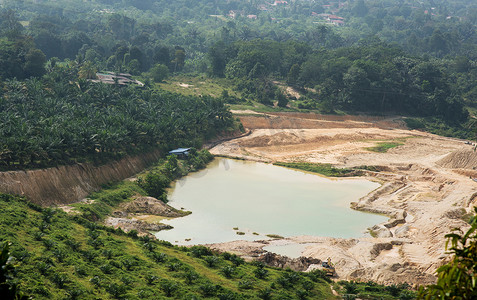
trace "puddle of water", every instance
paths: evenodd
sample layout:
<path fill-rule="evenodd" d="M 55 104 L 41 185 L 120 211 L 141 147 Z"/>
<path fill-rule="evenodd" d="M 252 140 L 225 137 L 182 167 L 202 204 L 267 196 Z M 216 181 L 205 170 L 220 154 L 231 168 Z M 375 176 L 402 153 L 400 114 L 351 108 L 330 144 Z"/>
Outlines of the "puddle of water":
<path fill-rule="evenodd" d="M 192 211 L 191 215 L 163 222 L 174 226 L 172 230 L 157 232 L 156 237 L 178 244 L 199 244 L 225 242 L 236 240 L 255 240 L 267 238 L 266 234 L 275 234 L 286 237 L 301 235 L 340 237 L 345 238 L 362 236 L 366 229 L 387 219 L 383 216 L 355 211 L 349 208 L 350 202 L 357 200 L 379 186 L 379 184 L 361 179 L 333 180 L 312 174 L 262 163 L 225 159 L 221 158 L 211 163 L 207 169 L 189 175 L 176 182 L 169 192 L 170 205 L 176 208 Z M 238 236 L 237 231 L 244 234 Z"/>

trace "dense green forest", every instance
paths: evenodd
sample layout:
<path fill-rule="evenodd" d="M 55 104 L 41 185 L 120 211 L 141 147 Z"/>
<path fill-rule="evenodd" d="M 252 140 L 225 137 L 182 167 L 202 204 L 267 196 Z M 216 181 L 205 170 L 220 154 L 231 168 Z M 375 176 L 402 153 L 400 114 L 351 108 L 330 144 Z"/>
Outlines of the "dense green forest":
<path fill-rule="evenodd" d="M 468 118 L 467 107 L 473 112 L 477 103 L 477 63 L 476 4 L 469 0 L 453 1 L 342 1 L 283 1 L 273 2 L 259 1 L 112 1 L 14 1 L 4 0 L 2 4 L 0 23 L 0 78 L 22 79 L 47 73 L 42 68 L 45 62 L 52 69 L 56 62 L 67 60 L 75 63 L 80 78 L 93 78 L 98 70 L 126 72 L 152 80 L 159 81 L 178 73 L 207 74 L 211 77 L 227 77 L 235 83 L 234 88 L 245 96 L 241 99 L 225 97 L 226 101 L 236 103 L 255 101 L 268 105 L 278 102 L 279 106 L 315 110 L 326 113 L 346 112 L 350 113 L 395 114 L 429 118 L 413 123 L 442 134 L 471 138 L 465 128 Z M 298 101 L 284 95 L 275 83 L 276 79 L 302 90 L 306 96 Z"/>

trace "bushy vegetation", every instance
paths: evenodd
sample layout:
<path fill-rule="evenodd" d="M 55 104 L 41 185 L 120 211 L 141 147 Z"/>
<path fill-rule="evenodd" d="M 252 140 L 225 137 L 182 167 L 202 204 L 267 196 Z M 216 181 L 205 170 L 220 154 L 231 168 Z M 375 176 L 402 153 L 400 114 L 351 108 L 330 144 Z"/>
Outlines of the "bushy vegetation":
<path fill-rule="evenodd" d="M 141 187 L 146 191 L 149 196 L 154 197 L 167 203 L 167 194 L 165 189 L 170 186 L 171 182 L 190 172 L 196 171 L 204 168 L 214 157 L 206 150 L 197 151 L 194 147 L 190 149 L 188 157 L 179 161 L 175 155 L 170 155 L 165 161 L 161 162 L 155 167 L 148 171 L 145 176 L 140 176 L 137 183 Z"/>
<path fill-rule="evenodd" d="M 475 139 L 476 133 L 474 129 L 473 130 L 474 124 L 473 118 L 470 118 L 467 122 L 459 124 L 450 124 L 437 118 L 432 117 L 428 118 L 411 118 L 405 119 L 407 126 L 411 129 L 418 129 L 423 130 L 439 135 L 443 136 L 454 137 L 464 139 Z"/>
<path fill-rule="evenodd" d="M 355 169 L 339 168 L 334 168 L 331 164 L 309 163 L 303 162 L 293 163 L 281 162 L 277 162 L 273 164 L 275 165 L 297 169 L 320 174 L 331 177 L 340 177 L 355 176 L 360 175 Z"/>
<path fill-rule="evenodd" d="M 0 243 L 0 295 L 6 299 L 14 299 L 23 300 L 29 299 L 29 297 L 21 293 L 18 288 L 18 283 L 15 279 L 15 274 L 14 259 L 11 255 L 10 250 L 10 245 L 8 242 Z"/>
<path fill-rule="evenodd" d="M 110 215 L 119 204 L 129 201 L 135 196 L 148 196 L 147 192 L 139 186 L 136 182 L 127 181 L 123 181 L 106 186 L 104 186 L 102 190 L 89 195 L 90 202 L 86 203 L 80 202 L 71 205 L 81 213 L 81 217 L 93 222 L 103 220 L 106 216 Z"/>
<path fill-rule="evenodd" d="M 416 292 L 410 290 L 410 285 L 405 283 L 397 285 L 394 284 L 386 286 L 385 285 L 381 285 L 371 281 L 366 282 L 344 281 L 338 281 L 338 289 L 340 293 L 344 295 L 343 299 L 391 299 L 410 300 L 416 298 Z"/>
<path fill-rule="evenodd" d="M 225 253 L 220 255 L 200 246 L 189 248 L 172 246 L 171 244 L 131 234 L 96 224 L 78 216 L 69 216 L 64 212 L 49 208 L 45 209 L 33 205 L 21 198 L 2 194 L 0 198 L 0 242 L 11 242 L 11 255 L 16 261 L 16 271 L 14 276 L 20 290 L 36 299 L 155 299 L 167 297 L 177 299 L 195 299 L 211 297 L 222 299 L 248 299 L 266 296 L 276 298 L 294 298 L 298 294 L 313 298 L 334 299 L 329 284 L 318 277 L 302 273 L 269 268 L 262 265 L 256 266 L 245 262 L 234 254 Z"/>

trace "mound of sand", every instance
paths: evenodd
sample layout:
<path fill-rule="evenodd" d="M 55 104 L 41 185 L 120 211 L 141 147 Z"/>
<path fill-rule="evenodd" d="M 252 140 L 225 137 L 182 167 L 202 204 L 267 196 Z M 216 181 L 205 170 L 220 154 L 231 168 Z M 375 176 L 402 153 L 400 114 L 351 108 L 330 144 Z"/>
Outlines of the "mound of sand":
<path fill-rule="evenodd" d="M 261 136 L 253 137 L 249 139 L 241 141 L 240 144 L 243 147 L 259 147 L 275 145 L 283 145 L 296 144 L 304 142 L 304 139 L 293 132 L 280 132 L 275 134 L 265 136 Z"/>
<path fill-rule="evenodd" d="M 120 205 L 121 210 L 127 213 L 155 215 L 169 217 L 179 217 L 183 216 L 187 214 L 186 212 L 180 211 L 155 198 L 151 197 L 139 197 L 134 200 Z"/>
<path fill-rule="evenodd" d="M 442 159 L 437 162 L 438 165 L 445 168 L 450 168 L 455 169 L 459 168 L 466 169 L 477 169 L 477 152 L 470 150 L 459 150 L 451 153 Z"/>

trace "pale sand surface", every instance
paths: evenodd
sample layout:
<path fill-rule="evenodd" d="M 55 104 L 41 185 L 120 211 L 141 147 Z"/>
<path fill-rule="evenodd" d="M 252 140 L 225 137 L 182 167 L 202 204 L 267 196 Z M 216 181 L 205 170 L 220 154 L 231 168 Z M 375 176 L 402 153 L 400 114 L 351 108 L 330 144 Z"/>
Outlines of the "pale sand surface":
<path fill-rule="evenodd" d="M 382 183 L 382 187 L 353 204 L 356 209 L 384 213 L 391 218 L 386 224 L 379 224 L 374 228 L 375 238 L 340 239 L 304 236 L 288 238 L 287 241 L 294 243 L 313 243 L 305 248 L 303 255 L 321 259 L 332 258 L 340 278 L 358 280 L 372 280 L 384 283 L 407 282 L 411 284 L 426 284 L 434 282 L 436 269 L 446 261 L 444 235 L 450 232 L 452 228 L 468 226 L 461 216 L 471 211 L 477 194 L 477 183 L 468 177 L 477 177 L 477 156 L 472 147 L 461 140 L 442 137 L 414 130 L 407 130 L 399 118 L 388 118 L 353 116 L 322 116 L 310 114 L 276 114 L 239 115 L 245 127 L 252 130 L 252 134 L 222 143 L 211 149 L 211 153 L 259 161 L 272 162 L 276 161 L 330 163 L 338 167 L 379 166 L 383 172 L 367 172 L 367 177 Z M 268 242 L 239 242 L 211 245 L 215 248 L 253 256 Z M 365 149 L 386 141 L 402 142 L 402 146 L 391 149 L 386 153 L 371 152 Z"/>

